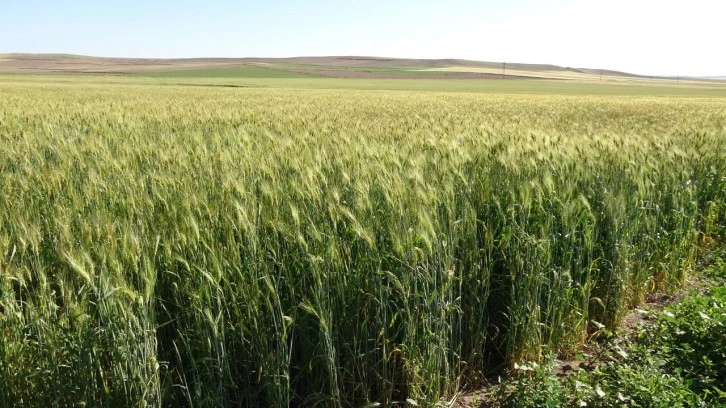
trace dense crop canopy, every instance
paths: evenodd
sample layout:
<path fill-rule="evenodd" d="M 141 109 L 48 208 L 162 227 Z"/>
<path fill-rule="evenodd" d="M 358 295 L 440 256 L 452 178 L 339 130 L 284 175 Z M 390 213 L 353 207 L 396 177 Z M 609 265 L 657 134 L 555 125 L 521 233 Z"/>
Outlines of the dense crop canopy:
<path fill-rule="evenodd" d="M 7 406 L 137 406 L 278 406 L 297 405 L 352 406 L 410 400 L 431 404 L 497 366 L 521 359 L 538 359 L 546 349 L 568 354 L 583 342 L 595 321 L 610 326 L 650 291 L 677 287 L 692 266 L 699 234 L 720 234 L 726 219 L 726 101 L 714 99 L 560 96 L 523 96 L 361 91 L 285 90 L 99 85 L 68 85 L 0 84 L 0 405 Z"/>

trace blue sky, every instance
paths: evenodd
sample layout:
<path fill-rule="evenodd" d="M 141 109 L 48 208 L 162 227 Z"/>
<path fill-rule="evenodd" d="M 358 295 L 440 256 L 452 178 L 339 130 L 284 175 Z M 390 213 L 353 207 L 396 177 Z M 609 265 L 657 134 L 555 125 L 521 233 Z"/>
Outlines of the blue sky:
<path fill-rule="evenodd" d="M 507 0 L 489 1 L 371 0 L 364 2 L 321 0 L 260 1 L 196 0 L 161 1 L 47 0 L 0 0 L 0 52 L 67 53 L 101 56 L 141 57 L 194 57 L 209 56 L 242 57 L 252 56 L 269 57 L 325 55 L 358 55 L 427 58 L 463 58 L 490 61 L 549 63 L 565 66 L 616 69 L 651 75 L 726 75 L 726 55 L 724 51 L 726 3 L 719 0 L 663 1 L 647 0 L 543 0 L 537 1 Z"/>

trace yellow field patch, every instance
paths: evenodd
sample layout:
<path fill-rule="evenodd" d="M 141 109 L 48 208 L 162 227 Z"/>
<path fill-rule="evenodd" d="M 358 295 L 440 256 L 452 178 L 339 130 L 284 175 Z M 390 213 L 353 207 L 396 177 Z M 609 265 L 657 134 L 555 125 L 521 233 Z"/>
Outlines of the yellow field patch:
<path fill-rule="evenodd" d="M 627 83 L 657 83 L 672 84 L 676 82 L 680 83 L 705 84 L 711 83 L 708 81 L 691 79 L 682 81 L 677 81 L 673 79 L 640 77 L 609 74 L 607 71 L 602 75 L 596 72 L 579 72 L 575 70 L 539 70 L 513 69 L 501 67 L 472 67 L 452 66 L 448 67 L 424 69 L 420 71 L 441 72 L 456 72 L 473 73 L 496 74 L 502 74 L 510 76 L 520 76 L 545 79 L 566 80 L 597 81 L 613 81 Z"/>

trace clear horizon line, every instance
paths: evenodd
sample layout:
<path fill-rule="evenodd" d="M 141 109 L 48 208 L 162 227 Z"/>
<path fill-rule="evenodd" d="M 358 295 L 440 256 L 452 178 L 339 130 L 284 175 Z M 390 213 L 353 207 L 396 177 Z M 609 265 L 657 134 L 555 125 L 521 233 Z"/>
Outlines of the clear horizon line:
<path fill-rule="evenodd" d="M 670 74 L 666 75 L 648 74 L 643 74 L 619 69 L 609 68 L 574 67 L 552 63 L 501 61 L 483 60 L 467 58 L 453 57 L 398 57 L 377 55 L 351 54 L 305 55 L 297 55 L 280 57 L 260 56 L 186 56 L 164 57 L 115 56 L 110 56 L 83 54 L 64 52 L 0 52 L 0 56 L 5 55 L 44 55 L 67 56 L 108 59 L 166 60 L 193 59 L 281 59 L 308 58 L 356 58 L 379 59 L 411 60 L 434 61 L 453 60 L 495 64 L 542 65 L 557 67 L 565 69 L 574 69 L 578 70 L 585 69 L 598 71 L 606 71 L 637 76 L 645 78 L 670 78 L 726 80 L 726 74 L 706 75 L 687 75 Z"/>

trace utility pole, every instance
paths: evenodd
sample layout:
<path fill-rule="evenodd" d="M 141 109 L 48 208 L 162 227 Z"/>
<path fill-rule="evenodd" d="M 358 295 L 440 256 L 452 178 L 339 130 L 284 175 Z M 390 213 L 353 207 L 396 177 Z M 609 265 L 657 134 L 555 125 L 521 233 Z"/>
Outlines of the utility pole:
<path fill-rule="evenodd" d="M 602 81 L 603 77 L 603 69 L 601 69 L 600 72 L 600 81 Z"/>
<path fill-rule="evenodd" d="M 503 79 L 506 74 L 506 62 L 503 62 L 502 73 L 502 77 Z"/>

